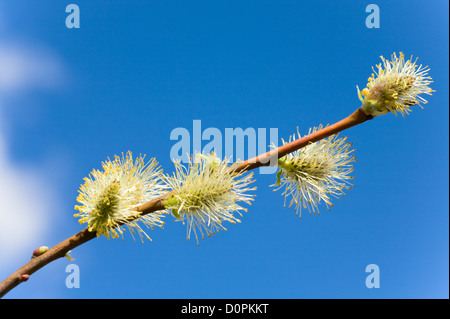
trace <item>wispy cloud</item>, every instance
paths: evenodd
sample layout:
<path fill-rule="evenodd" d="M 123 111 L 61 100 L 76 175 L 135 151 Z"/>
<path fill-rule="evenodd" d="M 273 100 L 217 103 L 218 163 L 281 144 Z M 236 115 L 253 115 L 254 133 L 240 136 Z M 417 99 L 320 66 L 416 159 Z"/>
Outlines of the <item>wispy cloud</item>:
<path fill-rule="evenodd" d="M 45 177 L 46 168 L 31 164 L 25 167 L 16 163 L 9 152 L 7 135 L 5 133 L 5 128 L 7 121 L 4 116 L 4 109 L 10 106 L 8 102 L 12 98 L 27 94 L 34 90 L 47 90 L 54 89 L 63 78 L 63 69 L 61 61 L 56 54 L 49 49 L 23 44 L 1 42 L 0 39 L 0 271 L 18 266 L 23 261 L 23 252 L 30 254 L 35 247 L 43 243 L 49 230 L 52 206 L 56 202 L 53 189 Z M 9 127 L 9 134 L 14 134 L 14 127 Z M 26 106 L 22 112 L 26 112 Z"/>
<path fill-rule="evenodd" d="M 19 94 L 25 90 L 34 89 L 52 89 L 62 80 L 62 64 L 59 60 L 58 56 L 48 49 L 41 47 L 30 47 L 22 45 L 0 43 L 0 94 L 5 95 Z"/>

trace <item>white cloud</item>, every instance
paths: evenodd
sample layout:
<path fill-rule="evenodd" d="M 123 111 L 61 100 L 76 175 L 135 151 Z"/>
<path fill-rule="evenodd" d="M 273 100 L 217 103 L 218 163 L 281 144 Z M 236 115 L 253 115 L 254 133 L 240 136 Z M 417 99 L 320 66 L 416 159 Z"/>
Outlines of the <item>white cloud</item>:
<path fill-rule="evenodd" d="M 2 265 L 7 259 L 10 263 L 24 249 L 30 249 L 30 244 L 38 245 L 45 238 L 42 238 L 48 229 L 47 228 L 50 209 L 50 189 L 36 171 L 26 170 L 15 165 L 11 162 L 8 156 L 3 138 L 0 135 L 0 243 L 0 260 L 2 260 Z"/>
<path fill-rule="evenodd" d="M 48 49 L 35 47 L 30 47 L 14 44 L 5 45 L 0 43 L 0 94 L 5 95 L 17 94 L 26 89 L 50 89 L 56 86 L 61 81 L 62 75 L 62 65 L 56 55 Z"/>
<path fill-rule="evenodd" d="M 17 268 L 24 262 L 23 257 L 24 251 L 29 254 L 44 242 L 50 229 L 51 212 L 55 210 L 53 206 L 58 201 L 54 197 L 55 192 L 45 177 L 46 167 L 35 163 L 25 166 L 16 164 L 9 153 L 7 137 L 4 129 L 7 123 L 2 113 L 3 109 L 9 106 L 7 101 L 11 98 L 20 96 L 36 89 L 52 89 L 61 81 L 63 72 L 62 64 L 54 53 L 46 49 L 14 44 L 0 43 L 0 271 L 12 267 Z M 10 134 L 14 134 L 14 128 L 9 126 Z M 27 111 L 25 105 L 23 111 Z"/>

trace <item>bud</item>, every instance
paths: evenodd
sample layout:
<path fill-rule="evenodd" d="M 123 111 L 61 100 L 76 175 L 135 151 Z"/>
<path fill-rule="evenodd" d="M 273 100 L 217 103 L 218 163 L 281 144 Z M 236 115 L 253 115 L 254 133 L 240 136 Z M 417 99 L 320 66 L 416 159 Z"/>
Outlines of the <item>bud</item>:
<path fill-rule="evenodd" d="M 410 107 L 422 103 L 426 104 L 427 102 L 420 94 L 426 94 L 431 95 L 433 91 L 428 85 L 432 83 L 431 79 L 428 75 L 429 70 L 428 66 L 417 65 L 417 59 L 412 63 L 412 59 L 405 62 L 404 55 L 401 51 L 398 58 L 394 52 L 390 61 L 381 56 L 383 63 L 378 65 L 376 71 L 372 68 L 374 72 L 368 79 L 367 87 L 360 91 L 358 87 L 358 96 L 362 103 L 361 109 L 368 115 L 376 116 L 392 112 L 393 114 L 400 113 L 404 116 L 411 111 Z"/>
<path fill-rule="evenodd" d="M 183 166 L 179 161 L 175 161 L 175 173 L 171 176 L 166 176 L 166 182 L 172 189 L 173 194 L 165 200 L 164 206 L 171 210 L 173 216 L 187 225 L 187 240 L 193 230 L 198 244 L 198 232 L 204 238 L 205 233 L 208 237 L 220 230 L 226 230 L 223 224 L 224 220 L 231 223 L 241 222 L 233 213 L 237 212 L 241 216 L 240 211 L 247 211 L 237 203 L 242 202 L 250 204 L 254 196 L 246 192 L 256 189 L 247 187 L 253 181 L 251 173 L 247 174 L 235 171 L 227 159 L 221 160 L 214 153 L 210 154 L 198 154 L 190 158 L 189 167 Z"/>
<path fill-rule="evenodd" d="M 278 160 L 278 165 L 279 169 L 276 182 L 273 186 L 277 186 L 276 190 L 283 189 L 284 201 L 285 207 L 287 198 L 290 198 L 289 208 L 294 204 L 296 208 L 296 214 L 300 213 L 301 219 L 301 208 L 308 209 L 312 214 L 318 213 L 318 206 L 323 200 L 329 208 L 332 205 L 330 197 L 338 197 L 344 194 L 344 190 L 352 188 L 348 181 L 354 178 L 348 175 L 353 171 L 352 162 L 356 161 L 356 157 L 352 155 L 351 143 L 346 142 L 346 137 L 338 138 L 337 134 L 308 145 L 301 149 L 287 155 Z M 310 134 L 322 129 L 322 125 L 309 131 Z M 296 139 L 295 135 L 290 137 L 289 142 Z M 302 137 L 297 131 L 298 138 Z M 284 140 L 282 144 L 287 144 Z"/>
<path fill-rule="evenodd" d="M 148 163 L 144 163 L 144 157 L 140 156 L 133 160 L 132 153 L 128 152 L 124 157 L 115 156 L 113 161 L 109 160 L 102 163 L 102 171 L 94 169 L 88 177 L 84 179 L 85 183 L 80 188 L 77 200 L 80 204 L 74 207 L 79 211 L 74 217 L 79 217 L 79 223 L 87 223 L 88 230 L 96 233 L 98 237 L 102 234 L 108 238 L 118 237 L 123 234 L 124 226 L 128 228 L 132 236 L 137 233 L 142 241 L 144 237 L 150 239 L 143 229 L 142 224 L 151 229 L 155 226 L 161 227 L 164 223 L 161 219 L 165 212 L 158 212 L 142 216 L 134 208 L 163 194 L 166 188 L 162 180 L 162 172 L 157 161 L 153 159 Z"/>
<path fill-rule="evenodd" d="M 32 258 L 35 258 L 43 254 L 47 251 L 48 251 L 49 248 L 46 246 L 42 246 L 38 248 L 33 251 Z"/>

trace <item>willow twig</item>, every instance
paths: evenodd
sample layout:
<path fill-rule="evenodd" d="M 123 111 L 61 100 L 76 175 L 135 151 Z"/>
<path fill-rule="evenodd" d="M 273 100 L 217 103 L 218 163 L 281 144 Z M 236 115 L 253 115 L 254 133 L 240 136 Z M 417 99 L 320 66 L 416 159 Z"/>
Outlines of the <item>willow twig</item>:
<path fill-rule="evenodd" d="M 360 109 L 359 109 L 341 121 L 279 147 L 238 164 L 236 171 L 248 171 L 263 166 L 269 166 L 271 157 L 275 157 L 278 159 L 286 155 L 304 147 L 307 145 L 328 137 L 346 129 L 362 123 L 373 118 L 372 116 L 368 115 Z M 0 283 L 0 298 L 21 283 L 27 280 L 30 275 L 51 262 L 65 256 L 71 250 L 83 244 L 96 237 L 96 232 L 90 232 L 86 227 L 85 229 L 58 244 L 39 256 L 34 257 L 28 262 Z M 141 216 L 165 209 L 164 202 L 167 197 L 173 193 L 170 191 L 153 200 L 134 208 Z"/>

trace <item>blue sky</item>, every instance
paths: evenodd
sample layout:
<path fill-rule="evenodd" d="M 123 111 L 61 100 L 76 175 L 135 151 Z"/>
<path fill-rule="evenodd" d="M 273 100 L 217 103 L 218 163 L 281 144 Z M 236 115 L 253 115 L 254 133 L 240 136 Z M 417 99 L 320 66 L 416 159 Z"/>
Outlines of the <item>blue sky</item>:
<path fill-rule="evenodd" d="M 277 128 L 279 138 L 287 138 L 298 129 L 304 135 L 310 127 L 337 122 L 360 106 L 355 86 L 364 87 L 380 55 L 387 57 L 396 51 L 419 57 L 419 62 L 430 66 L 436 92 L 422 111 L 418 106 L 408 117 L 385 115 L 343 132 L 353 144 L 358 161 L 354 164 L 355 187 L 335 203 L 330 212 L 322 205 L 320 216 L 295 217 L 294 209 L 283 208 L 283 196 L 269 188 L 276 176 L 256 174 L 256 200 L 238 223 L 196 245 L 195 240 L 185 241 L 186 227 L 168 216 L 165 227 L 150 232 L 153 242 L 134 242 L 129 235 L 124 240 L 95 239 L 71 252 L 75 262 L 60 259 L 37 272 L 6 296 L 10 298 L 449 298 L 449 189 L 448 1 L 376 1 L 380 9 L 380 29 L 368 29 L 365 24 L 367 1 L 193 1 L 40 1 L 0 1 L 0 175 L 0 275 L 2 279 L 29 259 L 33 250 L 40 245 L 52 246 L 83 229 L 73 216 L 78 188 L 83 178 L 106 158 L 129 150 L 157 158 L 166 173 L 172 173 L 170 132 L 179 126 L 192 131 L 193 120 L 201 120 L 203 129 L 213 126 L 224 133 L 226 128 Z M 67 29 L 65 6 L 74 2 L 80 7 L 80 29 Z M 380 268 L 380 288 L 367 289 L 365 267 L 374 263 Z M 66 288 L 66 266 L 74 262 L 80 269 L 80 288 Z"/>

